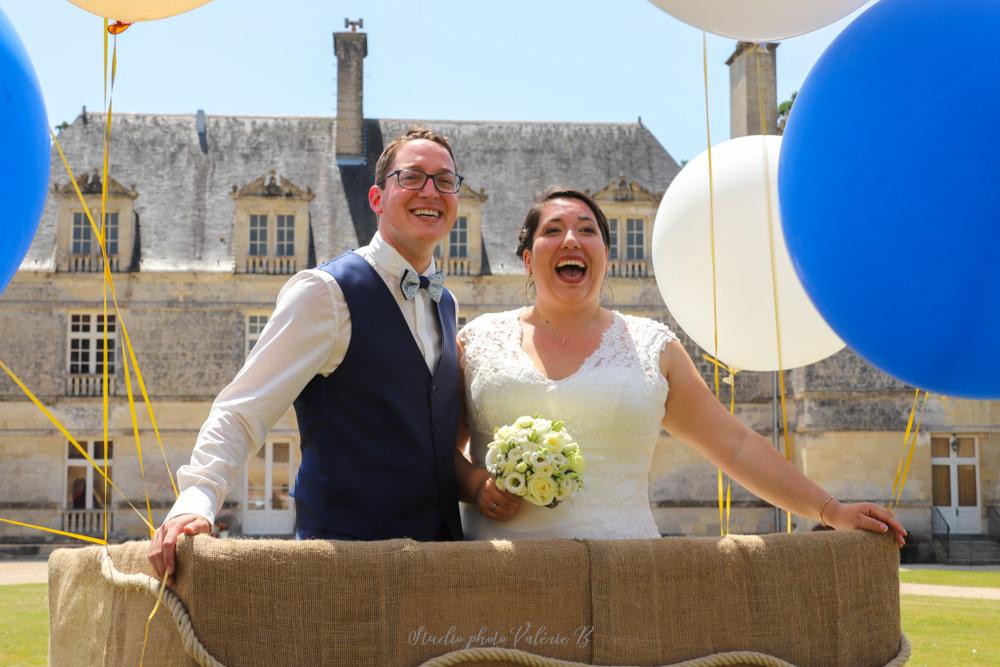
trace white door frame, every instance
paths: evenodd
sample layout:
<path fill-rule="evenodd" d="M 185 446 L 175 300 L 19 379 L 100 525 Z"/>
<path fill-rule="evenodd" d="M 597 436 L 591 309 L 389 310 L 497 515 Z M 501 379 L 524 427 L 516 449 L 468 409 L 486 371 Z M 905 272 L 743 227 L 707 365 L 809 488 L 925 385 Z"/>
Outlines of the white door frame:
<path fill-rule="evenodd" d="M 272 508 L 273 490 L 273 448 L 276 443 L 285 444 L 288 448 L 288 461 L 289 491 L 294 489 L 295 476 L 298 468 L 297 443 L 290 438 L 267 439 L 261 449 L 264 453 L 265 473 L 264 487 L 265 509 L 249 509 L 249 469 L 252 459 L 248 460 L 244 468 L 243 495 L 243 533 L 249 535 L 291 535 L 294 531 L 295 515 L 294 502 L 290 497 L 288 509 L 276 510 Z"/>
<path fill-rule="evenodd" d="M 949 438 L 948 457 L 934 457 L 932 452 L 931 465 L 948 466 L 951 492 L 950 505 L 946 506 L 934 506 L 941 512 L 949 526 L 952 534 L 982 534 L 982 502 L 980 470 L 979 466 L 980 440 L 977 436 L 969 434 L 936 435 L 932 437 Z M 975 472 L 976 498 L 976 506 L 960 507 L 958 503 L 959 493 L 958 468 L 963 465 L 973 465 Z M 954 437 L 972 438 L 974 447 L 974 457 L 959 457 L 957 451 L 951 446 L 951 442 Z"/>

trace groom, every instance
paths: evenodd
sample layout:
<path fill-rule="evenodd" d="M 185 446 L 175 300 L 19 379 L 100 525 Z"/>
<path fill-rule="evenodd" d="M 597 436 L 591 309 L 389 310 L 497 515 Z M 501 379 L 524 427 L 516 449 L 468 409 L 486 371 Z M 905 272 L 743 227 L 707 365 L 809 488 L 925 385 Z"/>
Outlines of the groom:
<path fill-rule="evenodd" d="M 461 180 L 449 142 L 432 131 L 415 127 L 389 144 L 379 158 L 368 202 L 378 218 L 378 230 L 370 244 L 294 276 L 282 289 L 273 314 L 241 371 L 217 398 L 196 442 L 190 464 L 179 468 L 180 496 L 151 541 L 148 558 L 159 575 L 174 571 L 175 544 L 180 535 L 208 534 L 232 479 L 237 479 L 248 458 L 259 449 L 271 427 L 294 401 L 301 440 L 301 463 L 294 488 L 298 538 L 373 540 L 406 537 L 422 540 L 462 540 L 453 457 L 458 417 L 458 368 L 455 344 L 456 306 L 433 262 L 433 249 L 455 224 Z"/>

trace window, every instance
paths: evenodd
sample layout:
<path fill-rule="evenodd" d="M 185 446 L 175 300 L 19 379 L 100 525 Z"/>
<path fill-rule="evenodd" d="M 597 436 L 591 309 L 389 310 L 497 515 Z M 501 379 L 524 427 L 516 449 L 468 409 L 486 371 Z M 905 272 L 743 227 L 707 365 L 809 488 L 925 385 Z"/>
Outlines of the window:
<path fill-rule="evenodd" d="M 106 213 L 105 218 L 105 234 L 106 252 L 109 257 L 117 255 L 119 246 L 118 242 L 119 238 L 119 232 L 118 219 L 119 215 L 116 211 L 115 213 Z"/>
<path fill-rule="evenodd" d="M 73 212 L 71 255 L 88 256 L 91 254 L 91 247 L 92 231 L 90 227 L 89 222 L 83 212 Z"/>
<path fill-rule="evenodd" d="M 83 212 L 73 212 L 71 254 L 77 256 L 100 256 L 100 247 L 95 241 L 89 221 Z M 105 216 L 106 251 L 109 257 L 117 255 L 119 250 L 119 212 L 107 212 Z"/>
<path fill-rule="evenodd" d="M 103 509 L 106 501 L 104 479 L 71 443 L 67 443 L 65 508 L 71 510 Z M 103 441 L 83 441 L 79 443 L 90 456 L 103 467 L 105 455 Z M 108 441 L 107 454 L 108 464 L 107 475 L 112 479 L 113 442 Z M 109 495 L 112 490 L 108 488 Z"/>
<path fill-rule="evenodd" d="M 456 222 L 449 235 L 449 255 L 453 258 L 464 258 L 468 257 L 468 221 L 467 217 L 463 216 L 457 218 Z"/>
<path fill-rule="evenodd" d="M 70 314 L 69 347 L 69 371 L 70 375 L 103 374 L 104 314 L 82 314 Z M 110 374 L 115 373 L 116 328 L 115 315 L 108 315 L 108 369 Z"/>
<path fill-rule="evenodd" d="M 295 255 L 294 248 L 294 229 L 295 215 L 276 215 L 276 255 L 280 257 L 292 257 Z"/>
<path fill-rule="evenodd" d="M 252 257 L 262 257 L 267 255 L 267 215 L 255 214 L 251 214 L 250 218 L 248 255 Z"/>
<path fill-rule="evenodd" d="M 246 343 L 246 355 L 248 356 L 259 338 L 268 320 L 268 315 L 252 314 L 247 316 L 246 325 L 246 333 L 245 337 Z"/>
<path fill-rule="evenodd" d="M 609 229 L 610 246 L 609 251 L 609 260 L 617 260 L 619 256 L 618 249 L 618 222 L 617 218 L 608 219 Z"/>
<path fill-rule="evenodd" d="M 644 234 L 643 219 L 630 218 L 627 220 L 626 235 L 626 260 L 644 260 Z"/>

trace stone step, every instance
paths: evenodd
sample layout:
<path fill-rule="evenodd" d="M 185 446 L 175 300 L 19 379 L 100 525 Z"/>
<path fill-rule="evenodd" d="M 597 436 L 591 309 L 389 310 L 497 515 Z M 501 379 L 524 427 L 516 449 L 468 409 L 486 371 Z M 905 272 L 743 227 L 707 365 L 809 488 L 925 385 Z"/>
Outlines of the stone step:
<path fill-rule="evenodd" d="M 936 560 L 940 563 L 956 565 L 1000 565 L 1000 542 L 985 537 L 973 536 L 959 536 L 951 539 L 946 549 L 944 540 L 935 540 L 934 549 Z"/>

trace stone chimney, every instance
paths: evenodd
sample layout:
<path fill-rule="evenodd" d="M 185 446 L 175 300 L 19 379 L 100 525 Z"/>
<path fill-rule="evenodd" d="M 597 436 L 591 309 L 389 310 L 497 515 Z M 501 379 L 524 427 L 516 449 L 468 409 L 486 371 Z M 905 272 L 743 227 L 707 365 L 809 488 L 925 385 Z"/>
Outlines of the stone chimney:
<path fill-rule="evenodd" d="M 338 63 L 336 159 L 339 165 L 360 165 L 365 163 L 365 149 L 363 131 L 363 61 L 367 54 L 367 35 L 356 30 L 363 27 L 363 20 L 351 21 L 345 19 L 345 28 L 350 28 L 350 32 L 334 32 L 334 50 Z"/>
<path fill-rule="evenodd" d="M 763 95 L 766 134 L 777 134 L 776 52 L 779 43 L 769 43 L 759 44 L 741 41 L 737 43 L 735 51 L 726 62 L 730 70 L 731 138 L 761 134 L 760 111 L 760 96 Z"/>

